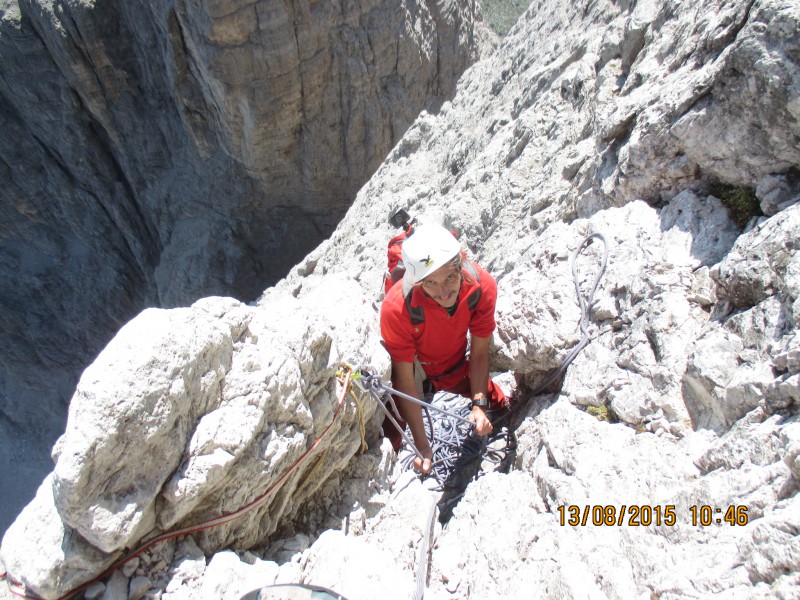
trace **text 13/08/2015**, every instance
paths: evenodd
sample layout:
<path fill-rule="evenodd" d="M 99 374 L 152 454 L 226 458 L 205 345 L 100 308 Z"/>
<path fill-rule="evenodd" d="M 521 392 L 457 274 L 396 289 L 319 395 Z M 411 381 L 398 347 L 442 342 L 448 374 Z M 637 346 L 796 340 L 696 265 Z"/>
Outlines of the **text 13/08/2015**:
<path fill-rule="evenodd" d="M 678 517 L 675 505 L 583 505 L 562 505 L 557 508 L 560 526 L 585 526 L 589 525 L 598 526 L 673 526 L 677 524 Z M 688 510 L 692 526 L 707 526 L 724 523 L 734 526 L 743 526 L 748 524 L 748 506 L 729 505 L 723 509 L 706 505 L 691 505 Z"/>

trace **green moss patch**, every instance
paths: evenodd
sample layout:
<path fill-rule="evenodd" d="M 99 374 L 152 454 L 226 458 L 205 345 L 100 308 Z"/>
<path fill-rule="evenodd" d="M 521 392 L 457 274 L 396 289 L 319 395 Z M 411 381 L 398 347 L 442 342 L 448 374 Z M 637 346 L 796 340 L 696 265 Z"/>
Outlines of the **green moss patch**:
<path fill-rule="evenodd" d="M 709 187 L 709 193 L 714 196 L 720 199 L 723 205 L 727 207 L 731 219 L 736 223 L 740 230 L 743 230 L 752 217 L 763 216 L 760 206 L 760 203 L 756 197 L 755 190 L 751 188 L 734 186 L 718 183 Z"/>
<path fill-rule="evenodd" d="M 486 21 L 494 32 L 501 36 L 505 36 L 520 16 L 529 6 L 532 0 L 481 0 L 480 4 Z"/>
<path fill-rule="evenodd" d="M 609 422 L 609 415 L 607 407 L 604 405 L 596 406 L 589 406 L 586 408 L 586 412 L 601 421 Z"/>

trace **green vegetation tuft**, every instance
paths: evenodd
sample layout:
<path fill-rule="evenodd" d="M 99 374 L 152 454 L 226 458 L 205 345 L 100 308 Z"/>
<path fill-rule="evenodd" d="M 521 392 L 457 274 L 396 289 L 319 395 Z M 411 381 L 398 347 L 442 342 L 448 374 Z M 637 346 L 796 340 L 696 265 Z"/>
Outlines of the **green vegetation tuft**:
<path fill-rule="evenodd" d="M 743 230 L 752 217 L 763 215 L 760 207 L 760 203 L 756 197 L 754 189 L 750 188 L 733 186 L 720 183 L 712 185 L 709 189 L 709 193 L 720 199 L 724 206 L 728 208 L 729 214 L 732 220 L 736 223 L 740 230 Z"/>
<path fill-rule="evenodd" d="M 485 18 L 491 29 L 500 36 L 505 36 L 518 19 L 525 11 L 529 7 L 531 0 L 481 0 L 480 4 Z"/>
<path fill-rule="evenodd" d="M 609 416 L 607 407 L 604 405 L 596 406 L 589 406 L 586 408 L 586 412 L 601 421 L 609 422 Z"/>
<path fill-rule="evenodd" d="M 18 26 L 21 21 L 21 15 L 18 3 L 16 0 L 0 0 L 0 24 Z"/>

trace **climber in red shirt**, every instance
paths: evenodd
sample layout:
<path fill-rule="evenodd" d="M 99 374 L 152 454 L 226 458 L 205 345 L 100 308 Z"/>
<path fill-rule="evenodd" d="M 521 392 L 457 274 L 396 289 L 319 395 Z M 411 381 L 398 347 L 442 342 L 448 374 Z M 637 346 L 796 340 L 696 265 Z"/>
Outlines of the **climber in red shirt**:
<path fill-rule="evenodd" d="M 382 304 L 380 321 L 383 340 L 392 360 L 392 383 L 398 391 L 419 398 L 424 396 L 424 391 L 449 391 L 472 399 L 472 409 L 469 417 L 478 435 L 486 435 L 493 429 L 485 411 L 491 406 L 504 405 L 506 401 L 503 392 L 489 377 L 489 341 L 495 326 L 494 314 L 497 295 L 497 284 L 487 271 L 465 259 L 458 241 L 447 229 L 435 224 L 420 225 L 403 243 L 402 255 L 405 272 L 401 285 L 393 285 Z M 413 436 L 414 442 L 423 457 L 414 461 L 414 468 L 428 474 L 431 468 L 432 450 L 424 430 L 421 406 L 397 397 L 398 407 Z M 400 446 L 399 433 L 389 432 L 396 449 Z M 467 358 L 468 334 L 471 339 Z"/>

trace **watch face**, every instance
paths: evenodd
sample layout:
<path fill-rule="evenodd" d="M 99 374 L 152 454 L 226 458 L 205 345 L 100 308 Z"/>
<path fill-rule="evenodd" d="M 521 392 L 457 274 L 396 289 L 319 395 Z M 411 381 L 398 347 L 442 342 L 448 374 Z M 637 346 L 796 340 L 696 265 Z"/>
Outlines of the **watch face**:
<path fill-rule="evenodd" d="M 474 399 L 472 402 L 472 407 L 477 406 L 483 408 L 488 407 L 489 403 L 488 399 L 485 397 L 480 397 L 482 398 Z"/>

